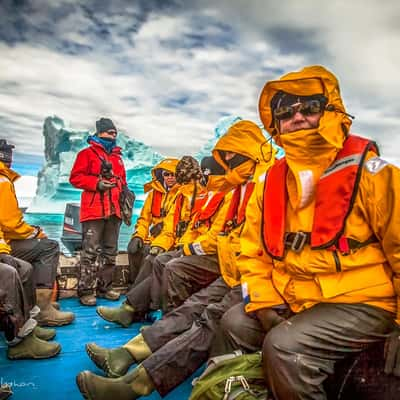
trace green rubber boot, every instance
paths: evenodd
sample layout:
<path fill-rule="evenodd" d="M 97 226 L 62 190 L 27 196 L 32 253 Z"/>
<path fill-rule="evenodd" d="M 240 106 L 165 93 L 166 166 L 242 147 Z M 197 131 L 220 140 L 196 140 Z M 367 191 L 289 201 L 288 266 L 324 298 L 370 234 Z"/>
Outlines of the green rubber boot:
<path fill-rule="evenodd" d="M 56 335 L 56 331 L 55 329 L 51 329 L 43 328 L 37 325 L 34 329 L 33 332 L 36 337 L 42 340 L 48 341 L 53 339 Z"/>
<path fill-rule="evenodd" d="M 154 390 L 154 386 L 146 371 L 142 366 L 139 366 L 131 372 L 120 378 L 106 378 L 98 376 L 88 371 L 84 371 L 78 374 L 76 380 L 79 389 L 85 399 L 96 400 L 108 400 L 112 399 L 125 400 L 133 400 L 143 396 L 147 396 Z"/>
<path fill-rule="evenodd" d="M 25 337 L 21 342 L 14 346 L 8 348 L 7 354 L 8 358 L 12 360 L 23 359 L 41 359 L 50 358 L 56 356 L 61 350 L 60 344 L 53 342 L 50 343 L 40 339 L 34 335 L 33 331 L 32 333 Z"/>
<path fill-rule="evenodd" d="M 110 322 L 114 322 L 126 328 L 130 326 L 135 320 L 135 312 L 134 308 L 130 305 L 126 303 L 122 303 L 120 307 L 116 308 L 117 307 L 109 307 L 101 306 L 97 307 L 96 311 L 100 317 Z"/>
<path fill-rule="evenodd" d="M 99 346 L 94 343 L 90 343 L 86 345 L 86 350 L 89 357 L 95 364 L 99 368 L 103 370 L 109 377 L 116 378 L 120 377 L 126 374 L 130 366 L 134 364 L 136 361 L 129 352 L 129 351 L 122 347 L 111 349 L 107 349 Z"/>

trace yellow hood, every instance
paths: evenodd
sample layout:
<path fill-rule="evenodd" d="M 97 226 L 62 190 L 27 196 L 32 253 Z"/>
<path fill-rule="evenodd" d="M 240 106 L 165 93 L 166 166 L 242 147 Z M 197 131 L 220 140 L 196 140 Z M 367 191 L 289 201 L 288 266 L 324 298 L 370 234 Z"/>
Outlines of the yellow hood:
<path fill-rule="evenodd" d="M 156 165 L 153 168 L 151 172 L 152 176 L 152 180 L 151 181 L 144 184 L 144 192 L 146 193 L 151 190 L 154 189 L 160 192 L 165 193 L 166 191 L 162 184 L 160 183 L 156 177 L 155 172 L 158 169 L 162 169 L 171 172 L 175 173 L 176 167 L 179 161 L 178 159 L 172 158 L 166 158 L 161 161 Z"/>
<path fill-rule="evenodd" d="M 262 90 L 259 101 L 259 111 L 261 120 L 265 128 L 274 138 L 278 144 L 280 144 L 278 128 L 275 123 L 270 105 L 272 97 L 279 91 L 301 96 L 307 96 L 317 94 L 323 94 L 328 100 L 327 107 L 331 107 L 333 111 L 325 111 L 320 120 L 318 131 L 321 136 L 327 141 L 339 149 L 342 148 L 343 142 L 350 128 L 351 120 L 347 115 L 341 98 L 339 84 L 337 79 L 332 73 L 322 66 L 308 66 L 297 72 L 292 72 L 282 76 L 279 80 L 267 82 Z"/>
<path fill-rule="evenodd" d="M 225 161 L 220 155 L 220 151 L 234 152 L 243 155 L 256 162 L 257 164 L 263 162 L 269 162 L 275 152 L 270 143 L 268 143 L 260 128 L 254 123 L 250 121 L 243 120 L 236 123 L 230 127 L 226 134 L 221 137 L 216 143 L 212 152 L 213 156 L 218 163 L 228 172 L 229 168 Z"/>

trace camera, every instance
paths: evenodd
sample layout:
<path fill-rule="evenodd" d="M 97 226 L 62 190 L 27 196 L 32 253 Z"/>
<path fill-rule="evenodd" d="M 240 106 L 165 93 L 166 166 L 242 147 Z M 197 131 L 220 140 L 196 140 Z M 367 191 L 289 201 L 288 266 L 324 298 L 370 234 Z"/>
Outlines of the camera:
<path fill-rule="evenodd" d="M 106 179 L 111 179 L 113 176 L 112 168 L 112 164 L 110 162 L 104 161 L 102 163 L 101 172 L 101 176 Z"/>

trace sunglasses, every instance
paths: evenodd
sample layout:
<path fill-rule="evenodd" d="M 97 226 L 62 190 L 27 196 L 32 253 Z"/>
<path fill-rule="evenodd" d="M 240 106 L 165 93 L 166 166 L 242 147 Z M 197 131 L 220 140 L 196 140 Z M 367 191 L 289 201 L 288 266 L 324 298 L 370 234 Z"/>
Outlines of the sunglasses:
<path fill-rule="evenodd" d="M 107 130 L 107 133 L 117 135 L 117 131 L 115 130 Z"/>
<path fill-rule="evenodd" d="M 277 120 L 283 120 L 291 118 L 298 112 L 305 116 L 313 115 L 314 114 L 321 113 L 324 109 L 326 104 L 322 101 L 318 100 L 309 100 L 296 105 L 288 106 L 277 107 L 274 111 L 274 115 Z"/>
<path fill-rule="evenodd" d="M 174 173 L 165 171 L 162 173 L 163 178 L 164 177 L 170 177 L 174 176 Z"/>

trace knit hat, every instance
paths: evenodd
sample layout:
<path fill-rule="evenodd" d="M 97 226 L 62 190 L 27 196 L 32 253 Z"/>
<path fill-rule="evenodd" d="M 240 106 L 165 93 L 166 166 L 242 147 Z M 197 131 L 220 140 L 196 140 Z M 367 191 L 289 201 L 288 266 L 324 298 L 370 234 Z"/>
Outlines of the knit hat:
<path fill-rule="evenodd" d="M 200 180 L 202 177 L 202 173 L 199 164 L 197 160 L 190 156 L 183 156 L 180 160 L 177 165 L 175 174 L 177 183 L 181 184 L 185 184 L 189 183 L 192 179 L 196 180 Z"/>
<path fill-rule="evenodd" d="M 8 142 L 4 139 L 0 139 L 0 161 L 4 163 L 9 166 L 12 162 L 12 153 L 15 146 L 6 143 Z"/>
<path fill-rule="evenodd" d="M 96 122 L 96 135 L 97 135 L 102 132 L 106 132 L 109 130 L 113 130 L 117 131 L 117 130 L 111 119 L 107 118 L 101 118 L 97 121 Z"/>

